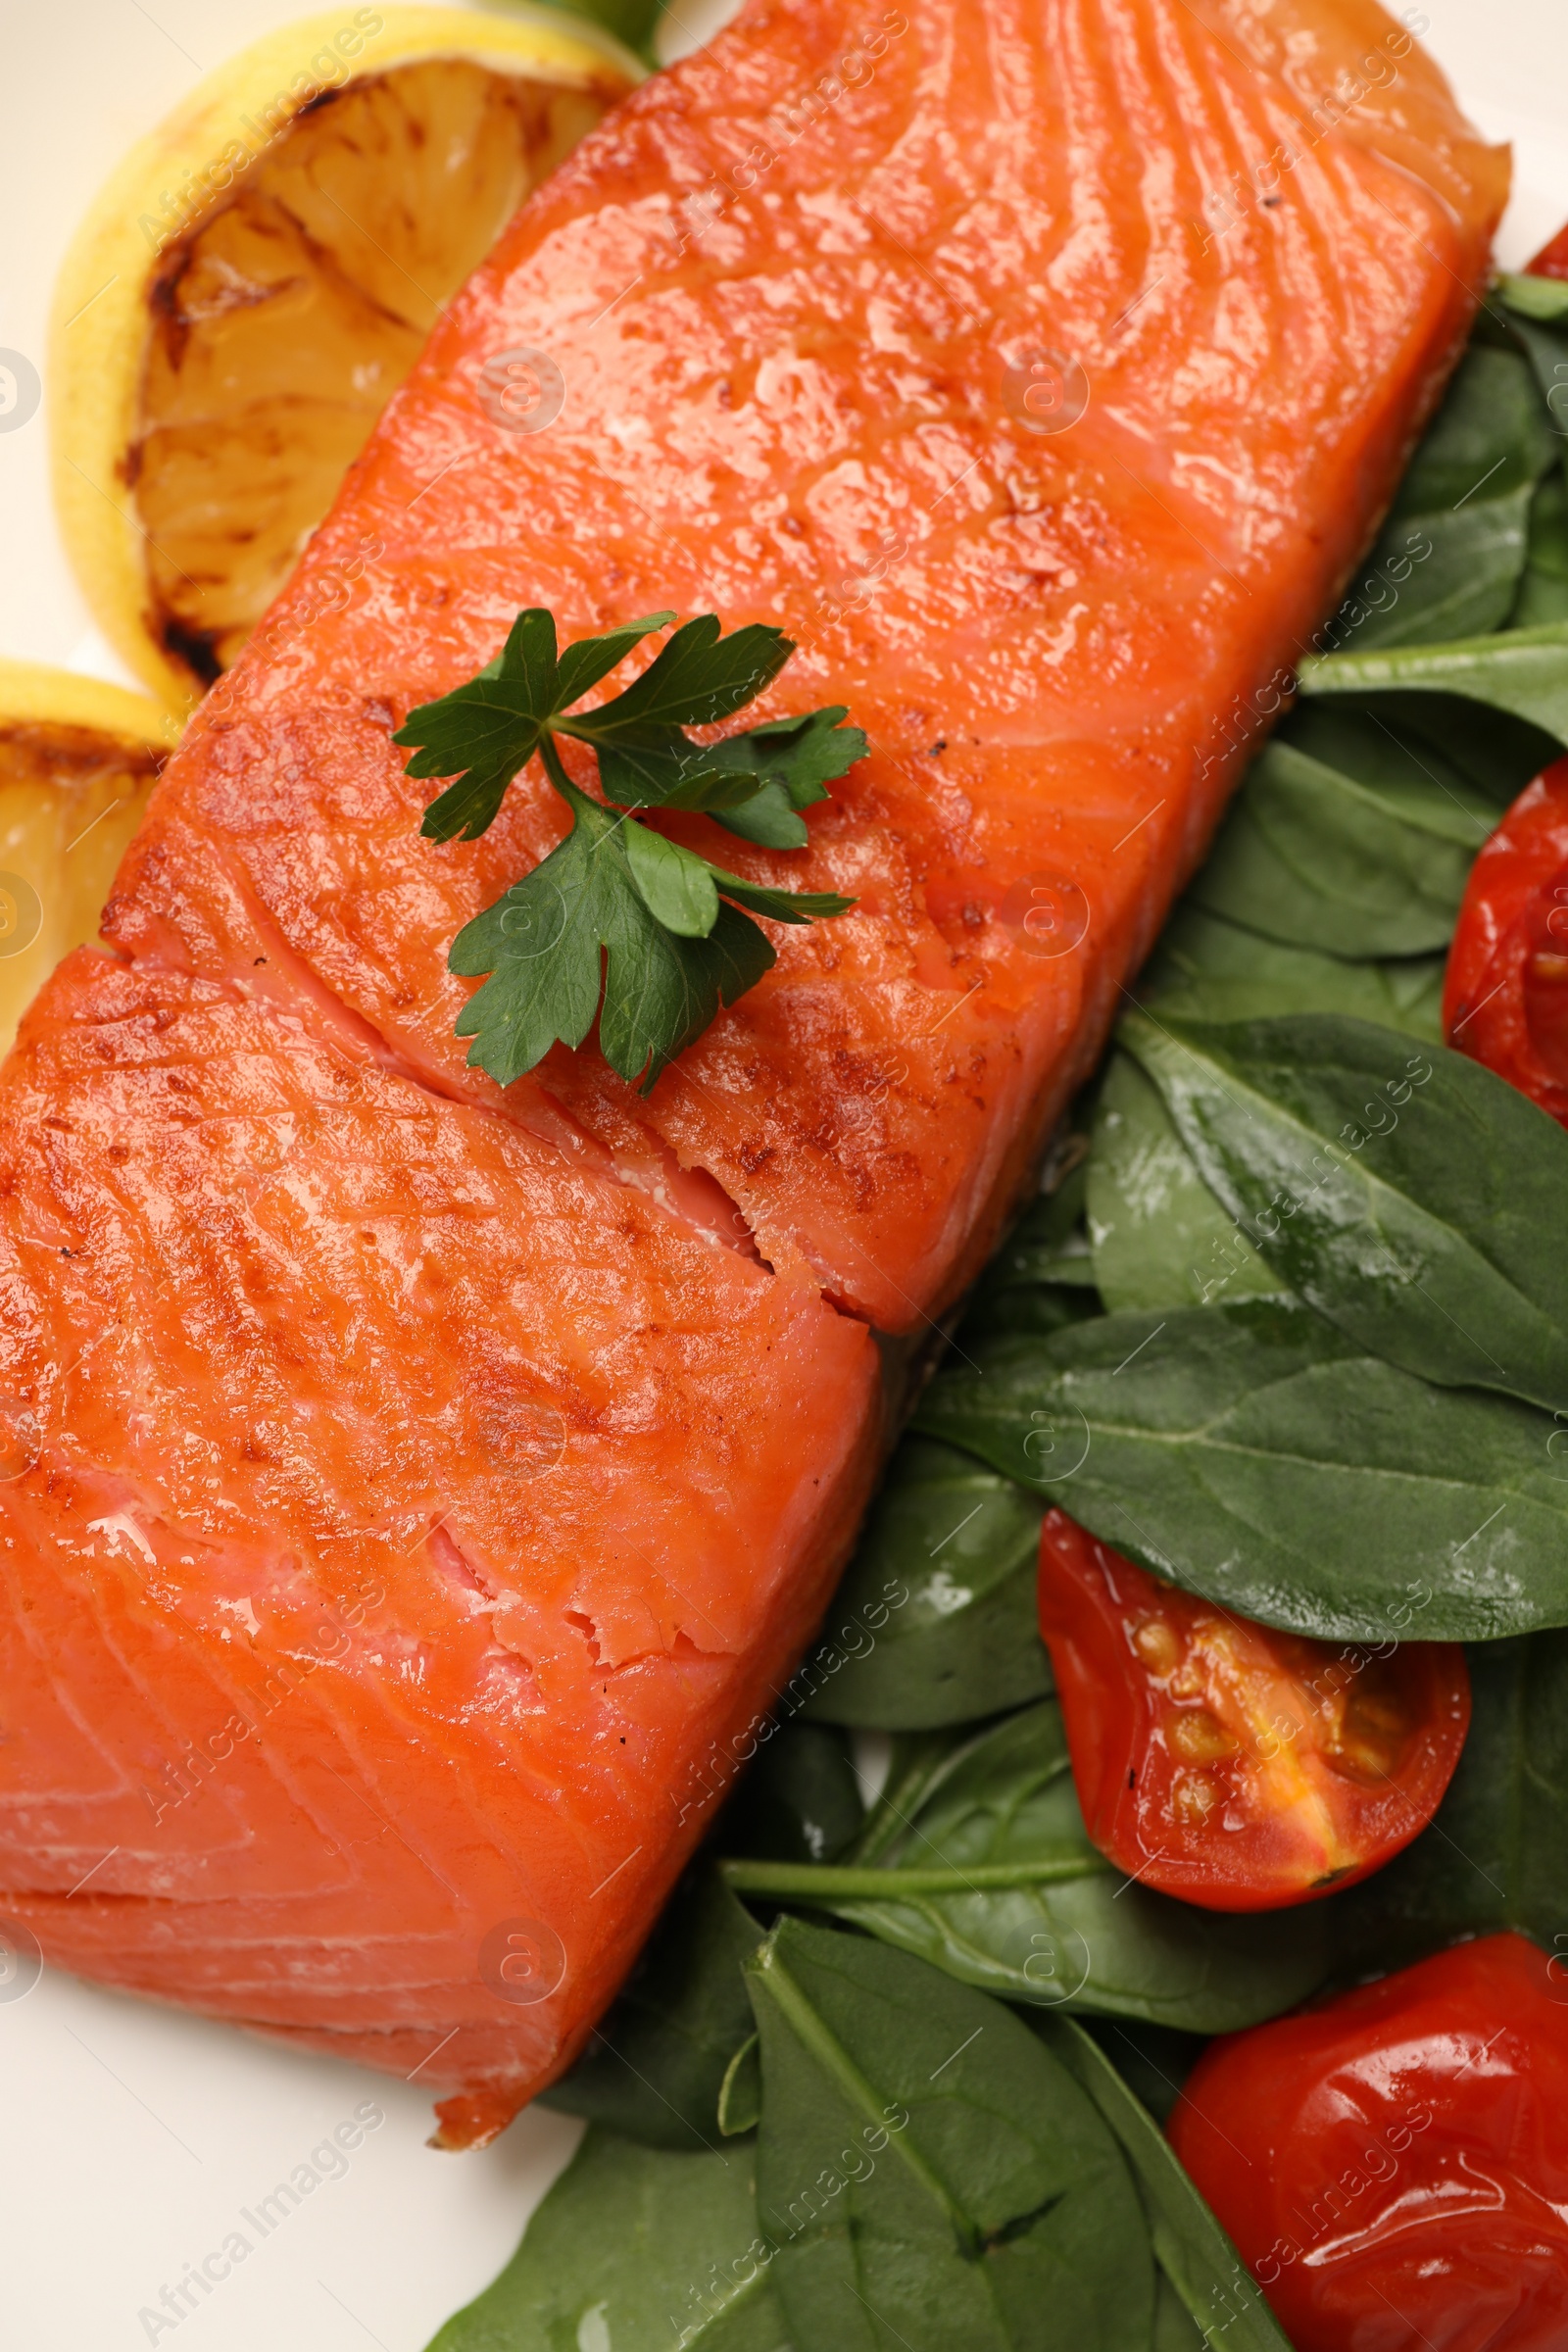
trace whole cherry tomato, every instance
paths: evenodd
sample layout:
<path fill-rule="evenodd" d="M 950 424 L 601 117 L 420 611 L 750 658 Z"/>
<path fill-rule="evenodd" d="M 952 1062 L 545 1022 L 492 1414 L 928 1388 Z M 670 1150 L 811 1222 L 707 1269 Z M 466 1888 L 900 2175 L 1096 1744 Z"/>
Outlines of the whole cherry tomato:
<path fill-rule="evenodd" d="M 1271 1631 L 1152 1577 L 1054 1509 L 1043 1522 L 1039 1585 L 1040 1625 L 1052 1658 L 1077 1790 L 1091 1838 L 1130 1877 L 1200 1905 L 1238 1912 L 1293 1904 L 1369 1874 L 1408 1842 L 1430 1820 L 1453 1772 L 1468 1728 L 1471 1694 L 1459 1645 L 1391 1642 L 1378 1649 L 1327 1643 Z"/>
<path fill-rule="evenodd" d="M 1482 849 L 1467 883 L 1446 969 L 1444 1000 L 1444 1030 L 1449 1045 L 1486 1064 L 1568 1126 L 1568 765 L 1559 760 L 1524 790 Z"/>
<path fill-rule="evenodd" d="M 1564 2352 L 1568 2337 L 1568 1988 L 1559 1963 L 1515 1934 L 1461 1944 L 1374 1984 L 1211 2044 L 1189 2079 L 1168 2126 L 1177 2154 L 1230 2234 L 1298 2352 Z"/>
<path fill-rule="evenodd" d="M 1568 279 L 1568 225 L 1565 225 L 1527 266 L 1528 274 Z"/>

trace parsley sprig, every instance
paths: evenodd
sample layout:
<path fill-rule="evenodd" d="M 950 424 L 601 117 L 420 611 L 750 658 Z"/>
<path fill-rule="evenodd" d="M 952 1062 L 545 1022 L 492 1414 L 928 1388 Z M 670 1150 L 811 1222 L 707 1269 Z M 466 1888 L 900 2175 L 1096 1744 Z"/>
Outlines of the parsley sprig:
<path fill-rule="evenodd" d="M 575 707 L 649 635 L 672 623 L 673 612 L 654 613 L 559 650 L 552 612 L 533 607 L 519 613 L 499 656 L 466 684 L 414 710 L 392 741 L 416 749 L 411 778 L 454 778 L 425 810 L 420 832 L 432 840 L 478 839 L 498 815 L 509 784 L 535 755 L 572 814 L 571 830 L 553 853 L 456 936 L 448 964 L 460 976 L 490 975 L 460 1015 L 456 1034 L 471 1038 L 467 1059 L 504 1086 L 538 1064 L 557 1040 L 578 1048 L 599 1016 L 600 1049 L 612 1068 L 647 1094 L 664 1067 L 776 961 L 774 949 L 750 914 L 799 924 L 847 912 L 851 898 L 755 886 L 639 821 L 636 809 L 701 810 L 745 841 L 783 851 L 807 844 L 803 811 L 866 753 L 866 738 L 837 706 L 700 744 L 686 730 L 730 718 L 774 679 L 796 648 L 779 630 L 756 623 L 722 635 L 716 615 L 703 614 L 677 628 L 649 666 L 620 695 L 585 710 Z M 603 801 L 595 800 L 570 780 L 555 742 L 566 735 L 594 750 Z"/>

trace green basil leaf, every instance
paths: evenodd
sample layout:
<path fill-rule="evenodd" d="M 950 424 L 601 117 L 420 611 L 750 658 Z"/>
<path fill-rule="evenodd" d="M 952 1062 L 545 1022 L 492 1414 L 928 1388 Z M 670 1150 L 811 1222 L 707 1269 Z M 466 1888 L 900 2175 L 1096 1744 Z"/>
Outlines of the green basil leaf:
<path fill-rule="evenodd" d="M 1465 698 L 1516 715 L 1568 745 L 1568 623 L 1556 623 L 1433 646 L 1335 654 L 1303 661 L 1297 677 L 1302 698 L 1403 692 L 1439 692 Z"/>
<path fill-rule="evenodd" d="M 1094 2039 L 1070 2018 L 1041 2016 L 1032 2021 L 1053 2053 L 1088 2094 L 1114 2134 L 1134 2174 L 1148 2214 L 1157 2262 L 1204 2343 L 1223 2340 L 1228 2352 L 1290 2352 L 1289 2342 L 1269 2309 L 1258 2284 L 1243 2265 L 1235 2247 L 1182 2167 L 1168 2141 Z M 1186 2341 L 1172 2323 L 1172 2340 Z"/>
<path fill-rule="evenodd" d="M 1189 890 L 1193 904 L 1283 942 L 1354 960 L 1418 955 L 1446 947 L 1473 858 L 1495 821 L 1495 808 L 1473 793 L 1461 775 L 1415 754 L 1364 712 L 1313 710 L 1270 741 L 1251 767 L 1210 856 Z"/>
<path fill-rule="evenodd" d="M 898 1793 L 873 1814 L 864 1841 L 836 1866 L 812 1870 L 734 1863 L 723 1866 L 730 1882 L 761 1898 L 811 1904 L 990 1993 L 1034 2005 L 1116 2014 L 1204 2034 L 1241 2030 L 1294 2005 L 1321 1983 L 1327 1964 L 1324 1935 L 1312 1912 L 1237 1915 L 1203 1911 L 1129 1882 L 1093 1847 L 1083 1827 L 1057 1704 L 1048 1699 L 941 1749 L 906 1753 Z"/>
<path fill-rule="evenodd" d="M 1568 1404 L 1568 1134 L 1514 1088 L 1467 1056 L 1439 1048 L 1417 1048 L 1376 1025 L 1333 1015 L 1287 1016 L 1221 1026 L 1152 1019 L 1134 1010 L 1119 1033 L 1156 1086 L 1204 1180 L 1279 1279 L 1366 1349 L 1433 1382 L 1498 1390 L 1551 1409 Z"/>
<path fill-rule="evenodd" d="M 758 2226 L 754 2194 L 755 2151 L 750 2143 L 730 2143 L 718 2154 L 682 2155 L 649 2149 L 591 2129 L 572 2162 L 535 2211 L 516 2253 L 496 2281 L 442 2328 L 427 2352 L 663 2352 L 678 2342 L 688 2352 L 790 2352 L 790 2336 L 772 2287 L 767 2248 Z"/>
<path fill-rule="evenodd" d="M 1204 1305 L 1216 1299 L 1276 1294 L 1289 1287 L 1270 1267 L 1204 1182 L 1157 1089 L 1129 1053 L 1114 1053 L 1101 1090 L 1088 1176 L 1088 1213 L 1096 1281 L 1107 1310 Z"/>
<path fill-rule="evenodd" d="M 900 1446 L 828 1620 L 834 1631 L 804 1670 L 814 1691 L 806 1712 L 829 1722 L 894 1731 L 918 1730 L 967 1721 L 1042 1694 L 1051 1688 L 1049 1661 L 1038 1632 L 1036 1597 L 1040 1506 L 1032 1496 L 962 1452 L 926 1439 L 908 1438 Z"/>
<path fill-rule="evenodd" d="M 1368 1356 L 1305 1306 L 1256 1299 L 1235 1305 L 1102 1317 L 1043 1339 L 1001 1338 L 941 1371 L 918 1402 L 913 1423 L 1049 1494 L 1087 1528 L 1156 1574 L 1269 1625 L 1327 1640 L 1379 1642 L 1410 1626 L 1418 1603 L 1422 1638 L 1488 1640 L 1568 1621 L 1568 1491 L 1547 1448 L 1558 1430 L 1552 1417 L 1500 1396 L 1442 1389 Z"/>
<path fill-rule="evenodd" d="M 542 2104 L 584 2118 L 647 2145 L 689 2152 L 717 2145 L 717 2099 L 727 2067 L 752 2029 L 741 1966 L 761 1940 L 761 1930 L 710 1868 L 697 1868 L 686 1876 L 626 1984 L 571 2071 L 540 2095 Z"/>
<path fill-rule="evenodd" d="M 1340 1965 L 1350 1972 L 1401 1965 L 1464 1937 L 1513 1928 L 1565 1958 L 1557 1973 L 1568 1979 L 1568 1632 L 1554 1631 L 1471 1647 L 1468 1657 L 1473 1706 L 1472 1725 L 1455 1774 L 1433 1824 L 1384 1870 L 1325 1904 Z"/>
<path fill-rule="evenodd" d="M 1139 1001 L 1157 1016 L 1220 1022 L 1297 1012 L 1338 1012 L 1373 1021 L 1433 1043 L 1442 1043 L 1441 1002 L 1446 958 L 1435 956 L 1381 961 L 1353 961 L 1272 940 L 1188 901 L 1173 912 L 1138 984 Z"/>
<path fill-rule="evenodd" d="M 1473 345 L 1454 373 L 1441 409 L 1405 472 L 1386 526 L 1361 577 L 1328 631 L 1340 641 L 1353 629 L 1356 649 L 1471 637 L 1500 627 L 1510 616 L 1525 564 L 1531 494 L 1558 451 L 1530 364 L 1514 351 Z"/>
<path fill-rule="evenodd" d="M 785 1918 L 747 1971 L 760 2041 L 762 2095 L 757 2180 L 759 2218 L 778 2245 L 770 2275 L 796 2343 L 854 2352 L 1130 2352 L 1151 2340 L 1154 2283 L 1143 2212 L 1123 2155 L 1096 2106 L 1063 2067 L 1008 2010 L 902 1953 Z"/>

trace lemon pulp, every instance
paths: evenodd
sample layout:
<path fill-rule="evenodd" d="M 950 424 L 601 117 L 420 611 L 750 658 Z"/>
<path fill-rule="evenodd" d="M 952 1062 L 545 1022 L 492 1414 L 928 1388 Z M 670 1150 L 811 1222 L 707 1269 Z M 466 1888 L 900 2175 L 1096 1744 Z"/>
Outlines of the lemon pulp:
<path fill-rule="evenodd" d="M 150 332 L 127 473 L 146 539 L 151 627 L 171 659 L 205 684 L 230 663 L 285 579 L 389 396 L 410 370 L 431 326 L 531 187 L 553 170 L 605 110 L 606 96 L 503 73 L 465 58 L 430 58 L 375 74 L 320 96 L 236 184 L 233 193 L 165 253 L 150 286 Z"/>

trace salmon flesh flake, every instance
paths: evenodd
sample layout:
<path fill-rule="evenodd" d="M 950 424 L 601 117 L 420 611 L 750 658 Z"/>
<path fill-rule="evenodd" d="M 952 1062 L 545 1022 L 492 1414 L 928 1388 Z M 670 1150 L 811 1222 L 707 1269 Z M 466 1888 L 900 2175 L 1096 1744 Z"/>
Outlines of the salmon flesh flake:
<path fill-rule="evenodd" d="M 54 1961 L 89 1977 L 434 2082 L 448 2144 L 483 2138 L 574 2059 L 822 1615 L 886 1443 L 881 1361 L 926 1346 L 996 1239 L 1298 661 L 1371 536 L 1466 332 L 1508 180 L 1403 26 L 1365 0 L 928 0 L 914 12 L 759 0 L 710 46 L 634 93 L 525 206 L 441 323 L 248 652 L 201 707 L 120 873 L 100 954 L 73 955 L 39 996 L 0 1080 L 4 1579 L 0 1617 L 0 1900 Z M 430 845 L 392 735 L 412 709 L 473 674 L 524 604 L 549 605 L 566 638 L 662 607 L 781 624 L 802 646 L 759 716 L 846 703 L 873 747 L 787 858 L 681 818 L 682 838 L 759 880 L 854 895 L 852 915 L 775 936 L 779 963 L 641 1099 L 588 1051 L 562 1051 L 504 1093 L 466 1061 L 452 936 L 562 836 L 563 805 L 532 773 L 481 842 Z"/>

